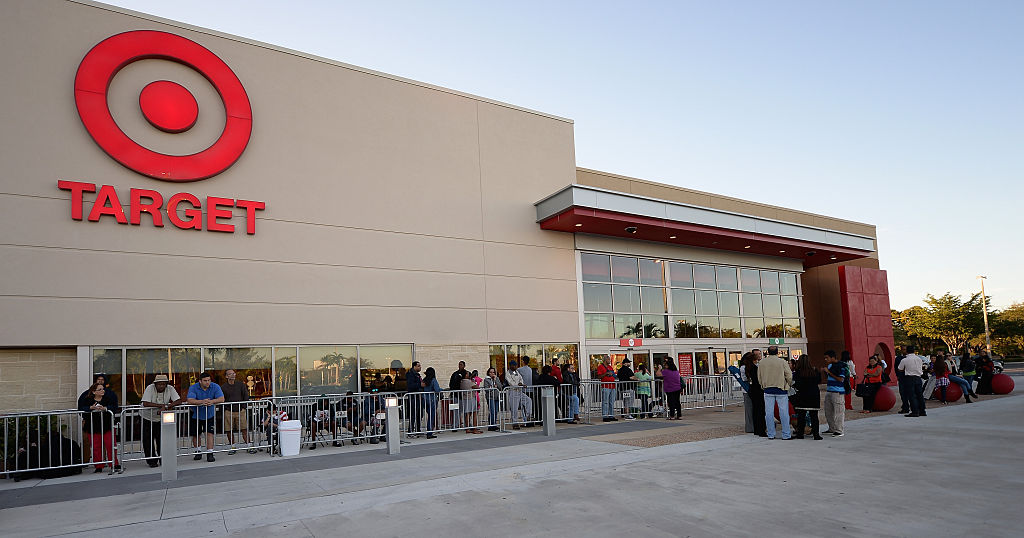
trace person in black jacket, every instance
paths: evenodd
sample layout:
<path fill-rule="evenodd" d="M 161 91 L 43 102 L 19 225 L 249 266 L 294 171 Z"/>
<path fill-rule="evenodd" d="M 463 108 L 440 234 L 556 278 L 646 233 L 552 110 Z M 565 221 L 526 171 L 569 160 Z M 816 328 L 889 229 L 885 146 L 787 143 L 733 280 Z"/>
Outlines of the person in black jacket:
<path fill-rule="evenodd" d="M 422 367 L 419 361 L 413 361 L 411 369 L 406 374 L 406 390 L 410 397 L 408 398 L 407 409 L 409 425 L 409 436 L 419 436 L 421 432 L 423 403 L 421 393 L 424 389 L 420 371 Z"/>
<path fill-rule="evenodd" d="M 758 420 L 759 417 L 764 417 L 766 413 L 765 408 L 763 390 L 758 379 L 758 369 L 757 364 L 762 358 L 761 350 L 756 349 L 751 352 L 748 364 L 746 365 L 745 374 L 750 385 L 749 394 L 753 406 L 754 428 L 754 434 L 763 437 L 767 437 L 766 428 L 766 424 L 764 420 Z"/>
<path fill-rule="evenodd" d="M 79 409 L 83 414 L 83 430 L 90 438 L 93 460 L 95 464 L 95 472 L 102 472 L 106 464 L 101 462 L 109 458 L 113 463 L 113 471 L 118 472 L 122 471 L 113 443 L 113 417 L 118 414 L 119 408 L 116 394 L 111 390 L 105 389 L 102 383 L 97 382 L 92 385 L 88 391 L 93 397 L 79 400 Z"/>
<path fill-rule="evenodd" d="M 566 395 L 566 399 L 568 404 L 568 416 L 572 418 L 567 423 L 574 424 L 579 423 L 580 396 L 580 390 L 581 380 L 574 366 L 570 362 L 562 367 L 563 391 Z"/>
<path fill-rule="evenodd" d="M 457 370 L 451 374 L 449 384 L 449 390 L 456 391 L 461 390 L 462 380 L 468 376 L 468 374 L 465 361 L 459 361 Z M 462 413 L 456 412 L 452 418 L 452 431 L 462 427 Z M 460 393 L 456 393 L 451 396 L 453 401 L 457 401 L 461 399 L 458 395 Z"/>
<path fill-rule="evenodd" d="M 822 380 L 822 374 L 820 370 L 812 366 L 808 355 L 804 354 L 799 357 L 794 375 L 794 386 L 797 392 L 793 398 L 794 408 L 798 415 L 795 438 L 804 438 L 806 414 L 810 414 L 810 422 L 814 440 L 821 440 L 819 421 L 820 397 L 819 385 Z"/>

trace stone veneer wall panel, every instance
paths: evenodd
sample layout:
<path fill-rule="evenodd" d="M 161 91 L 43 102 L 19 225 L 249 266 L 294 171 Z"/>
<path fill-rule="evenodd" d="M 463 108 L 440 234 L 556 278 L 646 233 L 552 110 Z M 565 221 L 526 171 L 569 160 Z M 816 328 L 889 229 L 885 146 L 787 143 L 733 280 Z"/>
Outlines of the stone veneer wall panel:
<path fill-rule="evenodd" d="M 76 407 L 78 393 L 77 386 L 77 357 L 75 348 L 29 348 L 27 349 L 0 349 L 0 412 L 71 409 Z"/>

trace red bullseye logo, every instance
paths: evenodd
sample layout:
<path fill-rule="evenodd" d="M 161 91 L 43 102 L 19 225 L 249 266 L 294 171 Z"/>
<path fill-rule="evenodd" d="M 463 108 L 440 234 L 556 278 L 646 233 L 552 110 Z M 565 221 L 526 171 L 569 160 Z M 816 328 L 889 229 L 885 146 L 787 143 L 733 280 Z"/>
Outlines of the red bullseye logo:
<path fill-rule="evenodd" d="M 109 37 L 92 48 L 81 62 L 75 78 L 75 101 L 81 120 L 92 138 L 111 157 L 128 168 L 155 179 L 178 182 L 194 181 L 208 178 L 226 170 L 241 156 L 250 138 L 252 126 L 251 106 L 244 88 L 235 74 L 220 58 L 199 44 L 177 35 L 156 31 L 131 31 Z M 114 121 L 107 102 L 110 83 L 121 69 L 137 60 L 160 59 L 177 62 L 198 72 L 210 82 L 223 101 L 226 119 L 224 129 L 219 138 L 208 148 L 192 155 L 177 156 L 158 153 L 142 146 L 126 135 Z M 139 94 L 139 104 L 143 117 L 154 127 L 168 133 L 184 133 L 194 126 L 198 118 L 199 109 L 195 97 L 186 88 L 174 82 L 161 80 L 148 84 Z"/>

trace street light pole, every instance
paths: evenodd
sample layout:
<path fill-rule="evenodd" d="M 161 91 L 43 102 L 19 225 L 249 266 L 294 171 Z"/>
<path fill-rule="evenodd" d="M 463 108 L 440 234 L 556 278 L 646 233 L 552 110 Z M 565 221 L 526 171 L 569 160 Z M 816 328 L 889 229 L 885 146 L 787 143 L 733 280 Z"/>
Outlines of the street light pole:
<path fill-rule="evenodd" d="M 983 315 L 985 332 L 986 348 L 989 357 L 992 357 L 992 350 L 990 340 L 987 312 L 987 304 L 984 286 L 984 282 L 987 277 L 985 276 L 978 276 L 977 278 L 981 280 L 981 285 L 983 305 Z"/>

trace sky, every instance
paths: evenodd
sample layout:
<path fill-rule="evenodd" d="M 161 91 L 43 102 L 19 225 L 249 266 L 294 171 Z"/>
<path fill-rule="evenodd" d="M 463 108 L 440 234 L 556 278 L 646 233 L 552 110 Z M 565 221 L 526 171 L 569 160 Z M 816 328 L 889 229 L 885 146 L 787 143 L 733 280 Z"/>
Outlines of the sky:
<path fill-rule="evenodd" d="M 923 0 L 838 2 L 796 1 L 452 1 L 367 1 L 107 0 L 111 4 L 573 119 L 578 166 L 877 225 L 880 265 L 887 270 L 893 309 L 921 304 L 926 294 L 972 294 L 981 290 L 977 275 L 987 275 L 986 291 L 996 309 L 1024 300 L 1024 242 L 1015 209 L 1024 199 L 1024 2 Z"/>

